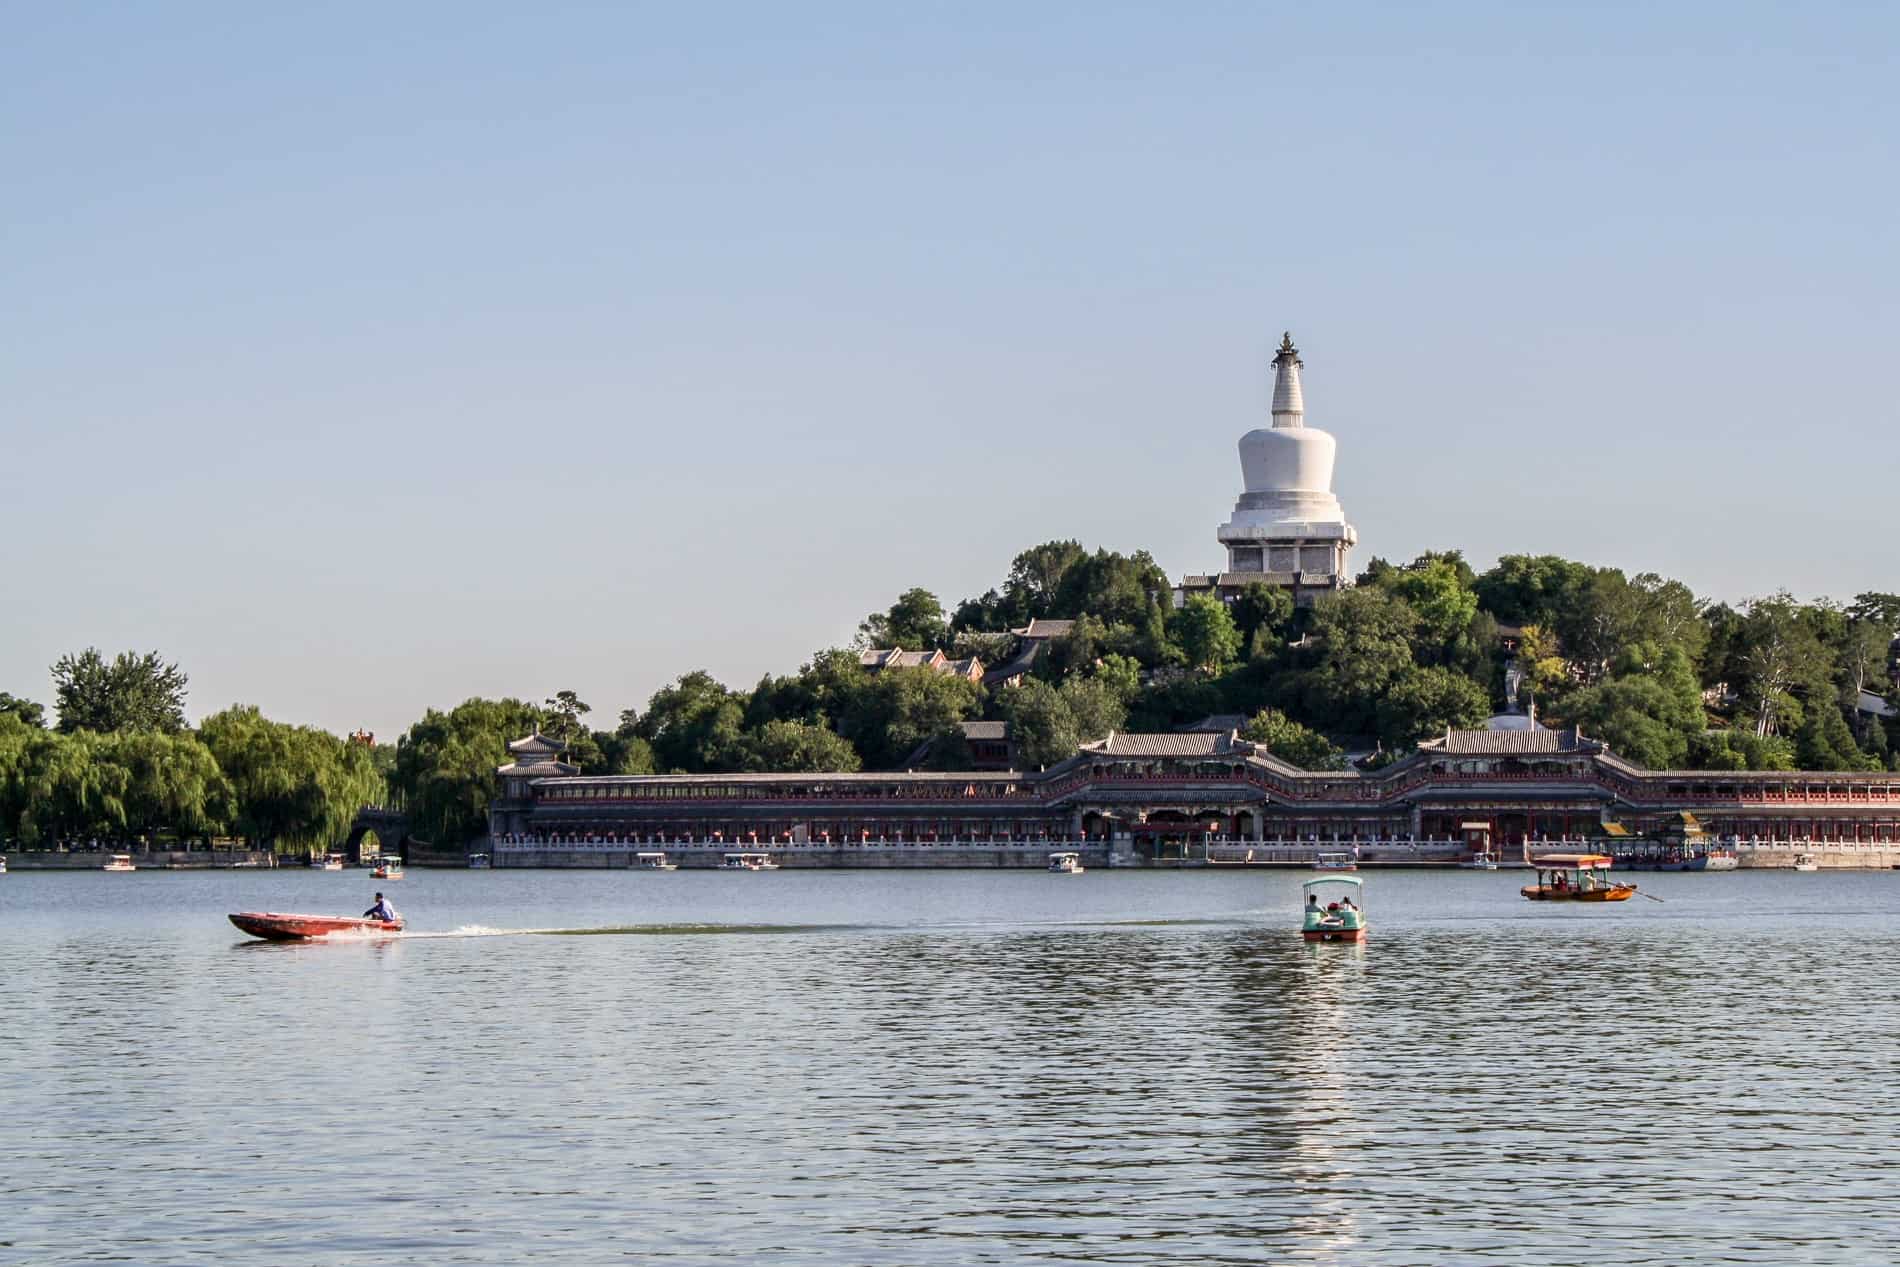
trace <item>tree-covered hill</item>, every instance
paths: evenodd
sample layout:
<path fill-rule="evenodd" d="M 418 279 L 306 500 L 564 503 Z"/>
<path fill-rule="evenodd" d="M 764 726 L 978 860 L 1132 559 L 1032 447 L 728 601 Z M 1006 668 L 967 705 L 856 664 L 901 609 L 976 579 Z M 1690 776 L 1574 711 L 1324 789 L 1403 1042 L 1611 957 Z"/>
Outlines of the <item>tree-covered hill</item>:
<path fill-rule="evenodd" d="M 536 729 L 566 740 L 569 760 L 588 773 L 844 770 L 969 766 L 962 722 L 1007 719 L 1021 764 L 1049 765 L 1112 730 L 1165 730 L 1213 718 L 1239 718 L 1248 737 L 1301 766 L 1335 768 L 1353 751 L 1389 762 L 1421 740 L 1514 706 L 1551 725 L 1577 725 L 1627 759 L 1658 769 L 1900 769 L 1900 733 L 1893 647 L 1900 626 L 1900 595 L 1867 591 L 1846 604 L 1774 593 L 1735 605 L 1703 601 L 1680 582 L 1548 556 L 1509 555 L 1480 575 L 1456 551 L 1426 554 L 1401 566 L 1374 559 L 1353 587 L 1297 609 L 1285 590 L 1255 584 L 1228 603 L 1200 596 L 1175 609 L 1169 579 L 1146 552 L 1125 555 L 1058 540 L 1022 551 L 997 586 L 948 610 L 928 589 L 912 588 L 861 622 L 858 647 L 820 650 L 795 671 L 734 690 L 701 669 L 685 672 L 605 730 L 587 726 L 592 709 L 570 690 L 543 702 L 474 699 L 421 717 L 395 745 L 371 746 L 234 707 L 187 726 L 184 672 L 155 653 L 65 655 L 53 668 L 53 728 L 37 702 L 0 692 L 0 840 L 28 846 L 66 839 L 114 840 L 232 836 L 287 849 L 334 843 L 361 803 L 400 800 L 423 839 L 456 840 L 480 834 L 508 741 Z M 866 648 L 934 651 L 1011 670 L 984 683 L 933 667 L 866 667 Z M 1037 620 L 1068 623 L 1031 642 L 1015 634 Z"/>

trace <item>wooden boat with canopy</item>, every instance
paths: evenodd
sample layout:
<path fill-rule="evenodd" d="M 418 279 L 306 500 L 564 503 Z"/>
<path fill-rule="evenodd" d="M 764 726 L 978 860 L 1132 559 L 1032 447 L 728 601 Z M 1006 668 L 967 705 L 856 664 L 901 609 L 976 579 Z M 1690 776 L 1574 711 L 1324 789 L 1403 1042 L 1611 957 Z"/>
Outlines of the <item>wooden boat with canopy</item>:
<path fill-rule="evenodd" d="M 1305 881 L 1302 888 L 1306 898 L 1301 937 L 1307 942 L 1363 942 L 1366 938 L 1369 922 L 1355 899 L 1362 891 L 1363 882 L 1358 876 L 1334 875 Z M 1330 886 L 1341 886 L 1336 893 Z"/>
<path fill-rule="evenodd" d="M 1550 854 L 1533 859 L 1532 866 L 1537 870 L 1537 883 L 1521 888 L 1523 897 L 1536 901 L 1565 901 L 1606 902 L 1627 900 L 1638 891 L 1635 885 L 1612 880 L 1609 874 L 1614 862 L 1608 854 Z"/>

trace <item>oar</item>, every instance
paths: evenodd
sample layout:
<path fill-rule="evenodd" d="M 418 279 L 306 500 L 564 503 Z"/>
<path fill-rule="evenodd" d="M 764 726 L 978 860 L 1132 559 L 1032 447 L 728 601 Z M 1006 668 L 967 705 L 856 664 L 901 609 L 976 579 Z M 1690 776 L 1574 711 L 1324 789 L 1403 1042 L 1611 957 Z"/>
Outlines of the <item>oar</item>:
<path fill-rule="evenodd" d="M 1635 889 L 1636 895 L 1661 903 L 1666 900 Z"/>

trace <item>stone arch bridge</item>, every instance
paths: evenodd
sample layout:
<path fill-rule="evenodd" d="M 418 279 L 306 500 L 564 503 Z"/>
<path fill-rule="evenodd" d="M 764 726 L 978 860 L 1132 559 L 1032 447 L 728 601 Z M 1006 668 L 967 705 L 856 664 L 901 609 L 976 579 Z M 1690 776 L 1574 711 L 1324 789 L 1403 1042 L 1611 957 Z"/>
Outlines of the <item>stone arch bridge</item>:
<path fill-rule="evenodd" d="M 391 806 L 366 805 L 359 810 L 353 821 L 342 849 L 351 865 L 361 865 L 363 861 L 362 849 L 364 838 L 374 831 L 383 854 L 396 854 L 406 859 L 410 842 L 406 812 Z"/>

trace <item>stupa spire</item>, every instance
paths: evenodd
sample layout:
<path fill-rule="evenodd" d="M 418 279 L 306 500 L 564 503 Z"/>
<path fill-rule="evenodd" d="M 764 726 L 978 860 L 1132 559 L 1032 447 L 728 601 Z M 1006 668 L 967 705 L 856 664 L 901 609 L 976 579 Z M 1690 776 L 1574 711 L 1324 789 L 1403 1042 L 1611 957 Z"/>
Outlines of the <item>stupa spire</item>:
<path fill-rule="evenodd" d="M 1303 398 L 1300 375 L 1302 362 L 1288 332 L 1283 332 L 1283 339 L 1272 362 L 1276 375 L 1272 404 L 1272 427 L 1277 428 L 1303 428 Z"/>

